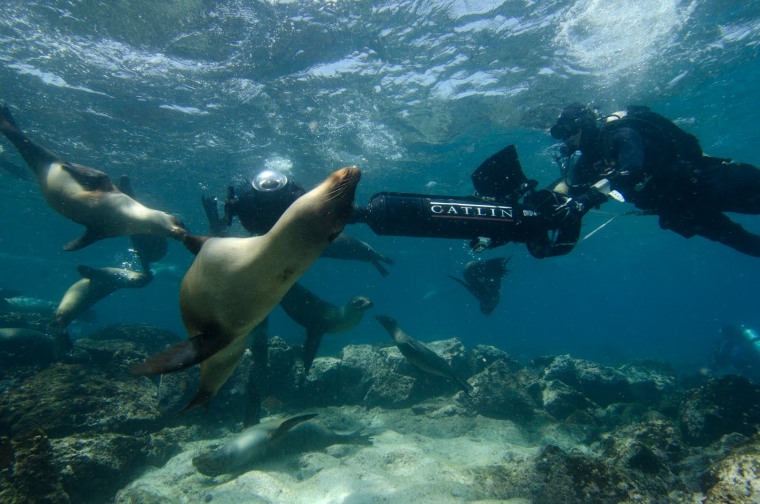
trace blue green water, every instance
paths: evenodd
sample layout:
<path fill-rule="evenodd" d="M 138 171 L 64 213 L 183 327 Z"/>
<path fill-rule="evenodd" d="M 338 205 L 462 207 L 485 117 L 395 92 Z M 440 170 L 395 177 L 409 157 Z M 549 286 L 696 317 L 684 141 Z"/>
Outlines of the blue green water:
<path fill-rule="evenodd" d="M 526 1 L 290 2 L 212 1 L 137 2 L 5 1 L 0 12 L 0 98 L 10 104 L 21 127 L 33 138 L 68 159 L 106 171 L 113 179 L 128 173 L 141 202 L 179 215 L 193 233 L 207 229 L 199 200 L 202 193 L 224 197 L 226 186 L 270 164 L 286 168 L 302 185 L 311 186 L 342 165 L 357 164 L 364 172 L 357 196 L 359 204 L 383 190 L 462 195 L 471 193 L 469 175 L 482 161 L 508 143 L 516 143 L 526 175 L 548 185 L 558 174 L 552 156 L 556 147 L 546 130 L 562 106 L 572 101 L 591 102 L 608 113 L 631 103 L 648 104 L 697 135 L 708 153 L 759 165 L 760 118 L 756 87 L 760 74 L 760 5 L 756 2 L 676 1 Z M 408 333 L 424 341 L 458 336 L 468 345 L 490 343 L 524 358 L 560 352 L 613 364 L 633 358 L 660 358 L 691 372 L 707 365 L 721 325 L 734 322 L 760 327 L 757 302 L 758 260 L 698 238 L 687 240 L 658 228 L 655 217 L 623 216 L 613 221 L 564 257 L 536 260 L 520 243 L 488 251 L 482 257 L 511 256 L 500 305 L 490 317 L 481 314 L 474 298 L 445 275 L 457 275 L 472 257 L 463 241 L 374 236 L 366 226 L 347 229 L 397 261 L 387 279 L 365 264 L 321 259 L 303 279 L 303 284 L 332 303 L 342 303 L 357 293 L 372 297 L 376 312 L 394 316 Z M 0 284 L 54 302 L 78 278 L 75 265 L 116 266 L 131 260 L 126 238 L 105 240 L 75 253 L 60 250 L 82 230 L 48 208 L 35 184 L 0 175 Z M 118 292 L 96 305 L 98 324 L 149 323 L 184 335 L 177 302 L 178 283 L 192 256 L 174 242 L 161 267 L 169 270 L 144 289 Z M 326 338 L 321 353 L 335 353 L 346 343 L 387 342 L 387 334 L 370 316 L 355 331 Z M 304 333 L 278 309 L 273 312 L 270 332 L 297 343 Z M 585 218 L 584 235 L 629 206 L 610 203 Z M 3 140 L 0 161 L 21 163 L 13 148 Z M 760 216 L 738 216 L 748 228 L 760 232 Z M 83 336 L 99 326 L 80 323 L 72 331 Z"/>

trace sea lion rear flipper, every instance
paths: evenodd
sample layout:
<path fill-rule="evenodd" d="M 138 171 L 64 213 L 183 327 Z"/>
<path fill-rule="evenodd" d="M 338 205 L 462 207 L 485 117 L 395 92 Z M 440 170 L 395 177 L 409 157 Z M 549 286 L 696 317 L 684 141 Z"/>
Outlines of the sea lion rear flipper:
<path fill-rule="evenodd" d="M 96 190 L 109 191 L 114 191 L 114 186 L 107 174 L 103 172 L 83 165 L 66 162 L 62 162 L 61 167 L 67 172 L 86 190 L 92 191 Z"/>
<path fill-rule="evenodd" d="M 305 370 L 307 374 L 316 356 L 324 334 L 323 331 L 311 329 L 307 329 L 307 337 L 304 343 L 302 357 Z"/>
<path fill-rule="evenodd" d="M 60 157 L 28 138 L 19 127 L 13 117 L 7 104 L 3 104 L 0 108 L 0 132 L 7 137 L 10 142 L 15 146 L 30 169 L 37 175 L 42 171 L 47 169 L 51 163 L 60 161 Z"/>
<path fill-rule="evenodd" d="M 458 278 L 451 275 L 447 275 L 448 277 L 457 282 L 466 288 L 471 294 L 477 298 L 478 297 L 474 290 L 473 290 L 472 286 L 463 280 Z"/>
<path fill-rule="evenodd" d="M 83 235 L 72 241 L 64 245 L 63 250 L 68 251 L 73 251 L 81 249 L 95 242 L 105 238 L 102 234 L 94 232 L 91 228 L 87 228 Z"/>
<path fill-rule="evenodd" d="M 144 362 L 132 367 L 131 372 L 136 375 L 153 375 L 177 371 L 188 368 L 205 360 L 222 349 L 227 343 L 224 339 L 212 334 L 203 333 L 189 339 L 173 345 L 162 352 L 151 357 Z"/>
<path fill-rule="evenodd" d="M 275 440 L 281 436 L 300 423 L 314 418 L 318 415 L 314 413 L 310 413 L 291 417 L 285 420 L 279 425 L 277 429 L 270 433 L 269 437 L 273 440 Z"/>
<path fill-rule="evenodd" d="M 174 415 L 178 417 L 183 415 L 190 411 L 199 407 L 203 407 L 204 409 L 208 409 L 208 406 L 211 400 L 214 396 L 214 394 L 210 392 L 200 389 L 196 394 L 190 402 L 184 407 Z"/>

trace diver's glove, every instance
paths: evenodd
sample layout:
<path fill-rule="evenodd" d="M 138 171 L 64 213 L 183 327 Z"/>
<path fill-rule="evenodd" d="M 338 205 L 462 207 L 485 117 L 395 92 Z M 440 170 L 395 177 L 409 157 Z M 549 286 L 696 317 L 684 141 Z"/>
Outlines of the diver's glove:
<path fill-rule="evenodd" d="M 216 198 L 203 195 L 201 201 L 205 213 L 209 223 L 209 233 L 211 236 L 220 237 L 228 236 L 227 226 L 224 220 L 220 218 L 218 210 L 218 203 Z"/>
<path fill-rule="evenodd" d="M 586 192 L 575 198 L 570 198 L 562 204 L 556 207 L 552 215 L 554 222 L 558 225 L 567 224 L 581 219 L 587 212 L 605 202 L 609 197 L 593 185 Z"/>

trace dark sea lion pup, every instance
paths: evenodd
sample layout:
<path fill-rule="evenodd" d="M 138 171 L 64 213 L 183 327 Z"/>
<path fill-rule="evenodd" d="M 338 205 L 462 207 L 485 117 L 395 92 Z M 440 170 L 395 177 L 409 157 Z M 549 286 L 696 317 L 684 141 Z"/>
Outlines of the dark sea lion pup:
<path fill-rule="evenodd" d="M 397 323 L 393 318 L 383 315 L 378 315 L 374 318 L 383 326 L 393 339 L 402 354 L 412 365 L 425 372 L 447 378 L 455 382 L 461 387 L 464 392 L 469 394 L 473 388 L 468 382 L 460 377 L 446 360 L 421 342 L 413 338 L 400 329 Z"/>
<path fill-rule="evenodd" d="M 209 238 L 187 237 L 186 244 L 191 251 L 197 250 L 197 256 L 182 280 L 180 291 L 180 307 L 182 318 L 190 339 L 175 345 L 134 368 L 133 373 L 147 375 L 176 371 L 201 363 L 200 390 L 184 411 L 208 403 L 233 372 L 243 354 L 249 332 L 261 322 L 343 228 L 351 213 L 356 187 L 360 179 L 360 171 L 354 166 L 335 171 L 321 184 L 292 203 L 272 228 L 264 235 L 245 238 L 229 237 Z"/>
<path fill-rule="evenodd" d="M 307 335 L 303 348 L 303 362 L 306 373 L 308 372 L 318 351 L 324 333 L 337 333 L 352 329 L 360 323 L 366 311 L 373 306 L 372 301 L 365 296 L 354 296 L 349 302 L 342 306 L 336 306 L 320 298 L 315 294 L 296 282 L 281 301 L 280 305 L 293 321 L 307 329 Z"/>
<path fill-rule="evenodd" d="M 382 276 L 386 277 L 391 273 L 380 263 L 385 263 L 390 265 L 394 264 L 394 260 L 379 253 L 367 243 L 343 232 L 324 252 L 323 257 L 328 258 L 361 261 L 371 263 Z"/>
<path fill-rule="evenodd" d="M 500 292 L 504 275 L 509 272 L 506 266 L 510 258 L 497 258 L 484 261 L 471 261 L 466 264 L 463 272 L 464 280 L 448 275 L 452 279 L 464 286 L 480 303 L 480 309 L 482 313 L 487 315 L 493 312 L 498 305 L 500 298 Z"/>
<path fill-rule="evenodd" d="M 33 173 L 45 199 L 53 210 L 86 227 L 85 234 L 64 246 L 64 250 L 75 250 L 80 249 L 98 240 L 110 237 L 138 234 L 149 234 L 181 239 L 188 233 L 181 222 L 175 217 L 167 213 L 149 208 L 144 206 L 118 189 L 104 172 L 66 161 L 28 138 L 17 125 L 7 106 L 3 105 L 0 109 L 0 132 L 12 142 Z"/>

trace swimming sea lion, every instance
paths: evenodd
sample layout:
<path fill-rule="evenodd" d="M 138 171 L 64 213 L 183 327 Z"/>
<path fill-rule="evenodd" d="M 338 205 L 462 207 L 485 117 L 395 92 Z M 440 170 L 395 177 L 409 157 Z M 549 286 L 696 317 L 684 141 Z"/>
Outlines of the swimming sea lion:
<path fill-rule="evenodd" d="M 281 420 L 265 422 L 246 429 L 221 445 L 194 457 L 192 461 L 198 471 L 207 476 L 216 476 L 229 473 L 240 473 L 254 469 L 257 465 L 285 455 L 321 450 L 335 444 L 351 444 L 368 445 L 372 444 L 369 436 L 358 433 L 343 434 L 337 433 L 317 422 L 305 421 L 317 416 L 311 413 Z"/>
<path fill-rule="evenodd" d="M 467 393 L 472 392 L 472 386 L 465 380 L 458 376 L 452 367 L 447 361 L 424 344 L 413 338 L 400 329 L 397 323 L 393 318 L 382 315 L 378 315 L 374 318 L 386 329 L 393 339 L 400 351 L 408 361 L 414 366 L 428 373 L 448 378 L 454 381 Z"/>
<path fill-rule="evenodd" d="M 343 232 L 330 245 L 323 254 L 323 257 L 368 262 L 372 264 L 378 271 L 384 277 L 389 275 L 388 270 L 380 263 L 393 264 L 393 260 L 379 253 L 367 243 Z"/>
<path fill-rule="evenodd" d="M 80 249 L 98 240 L 109 237 L 138 234 L 150 234 L 182 239 L 187 233 L 181 222 L 175 217 L 167 213 L 146 207 L 117 189 L 107 175 L 99 170 L 66 161 L 28 138 L 18 127 L 7 106 L 3 105 L 0 109 L 0 130 L 15 146 L 33 173 L 48 204 L 57 212 L 87 228 L 84 234 L 63 247 L 67 251 Z"/>
<path fill-rule="evenodd" d="M 151 264 L 162 259 L 166 254 L 168 250 L 168 245 L 166 237 L 157 235 L 145 234 L 134 234 L 129 237 L 140 261 L 143 273 L 152 274 L 151 269 Z M 119 190 L 131 198 L 134 198 L 134 191 L 128 176 L 122 175 L 117 186 Z"/>
<path fill-rule="evenodd" d="M 303 346 L 303 359 L 304 369 L 308 372 L 317 353 L 322 338 L 325 333 L 336 333 L 349 330 L 357 326 L 361 321 L 365 311 L 373 306 L 372 300 L 364 296 L 356 296 L 343 306 L 337 306 L 325 301 L 296 282 L 281 300 L 280 305 L 293 320 L 307 330 L 307 336 Z"/>
<path fill-rule="evenodd" d="M 500 299 L 500 293 L 503 276 L 510 271 L 506 267 L 510 258 L 497 258 L 484 261 L 471 261 L 466 264 L 463 272 L 464 280 L 448 275 L 452 279 L 464 286 L 469 292 L 473 294 L 480 304 L 480 309 L 482 313 L 487 315 L 493 312 L 497 306 Z"/>
<path fill-rule="evenodd" d="M 66 330 L 68 325 L 96 303 L 119 289 L 128 288 L 142 288 L 152 280 L 152 276 L 142 273 L 122 268 L 92 268 L 81 264 L 77 270 L 83 278 L 70 286 L 64 294 L 54 314 L 54 321 L 50 324 L 49 329 L 56 341 L 56 352 L 60 354 L 65 353 L 71 349 L 72 345 Z"/>
<path fill-rule="evenodd" d="M 235 369 L 245 348 L 248 335 L 267 315 L 342 229 L 351 214 L 355 191 L 360 178 L 360 171 L 354 166 L 335 171 L 321 184 L 292 203 L 270 231 L 263 235 L 245 238 L 230 237 L 210 238 L 188 237 L 185 244 L 198 254 L 184 277 L 180 289 L 180 307 L 183 320 L 190 339 L 173 346 L 132 369 L 137 374 L 156 374 L 184 369 L 201 362 L 200 390 L 184 411 L 209 402 Z"/>

